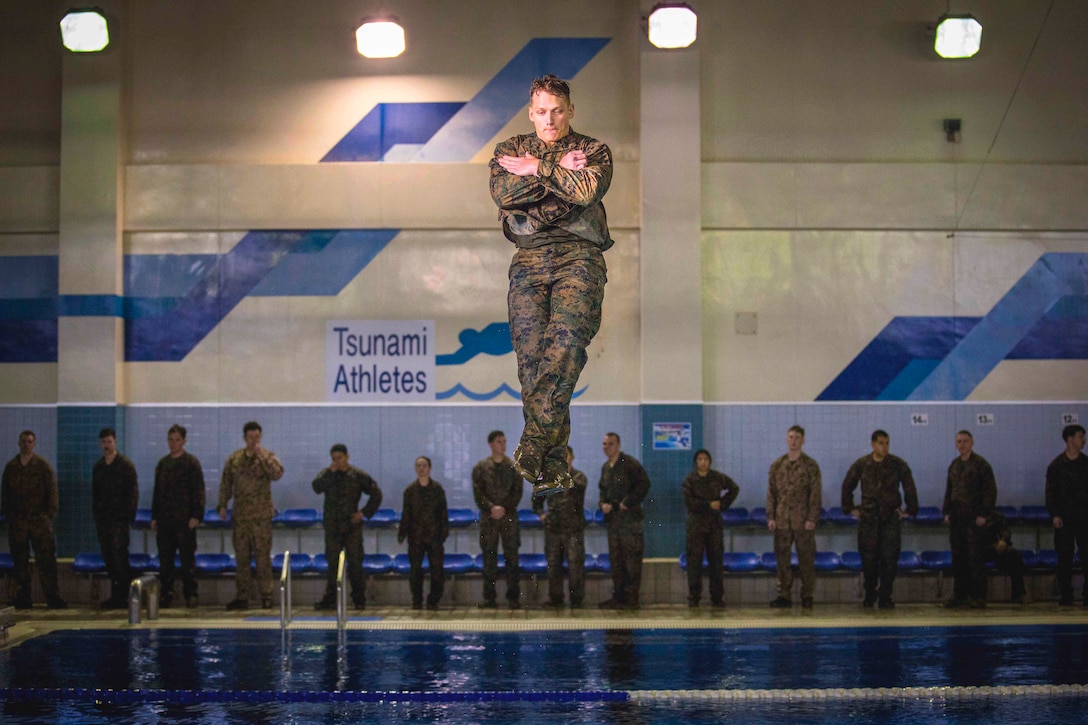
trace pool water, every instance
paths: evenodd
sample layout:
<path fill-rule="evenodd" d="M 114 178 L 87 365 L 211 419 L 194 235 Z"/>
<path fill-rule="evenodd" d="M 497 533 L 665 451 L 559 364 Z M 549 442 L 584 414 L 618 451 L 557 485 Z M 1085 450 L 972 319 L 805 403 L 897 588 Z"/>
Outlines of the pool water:
<path fill-rule="evenodd" d="M 662 629 L 493 632 L 350 630 L 341 635 L 331 630 L 191 629 L 62 631 L 43 635 L 0 652 L 0 718 L 4 722 L 356 722 L 360 721 L 706 723 L 730 719 L 742 722 L 936 722 L 1079 722 L 1086 702 L 1081 687 L 1088 684 L 1088 625 L 993 627 L 750 629 Z M 900 688 L 955 688 L 920 695 Z"/>

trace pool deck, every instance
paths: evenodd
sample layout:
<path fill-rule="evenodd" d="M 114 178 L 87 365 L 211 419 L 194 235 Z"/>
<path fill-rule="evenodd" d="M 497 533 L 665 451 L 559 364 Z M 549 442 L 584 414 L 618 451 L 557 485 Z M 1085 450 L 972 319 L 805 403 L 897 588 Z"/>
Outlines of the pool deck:
<path fill-rule="evenodd" d="M 937 604 L 900 604 L 893 610 L 865 610 L 856 605 L 826 605 L 805 612 L 798 607 L 782 611 L 765 607 L 742 607 L 719 610 L 672 605 L 647 606 L 637 611 L 612 612 L 591 608 L 575 611 L 534 608 L 483 610 L 472 607 L 443 607 L 436 611 L 416 611 L 403 607 L 377 607 L 350 612 L 345 628 L 352 630 L 528 631 L 539 630 L 666 629 L 780 629 L 803 628 L 985 626 L 1080 624 L 1088 621 L 1088 607 L 1058 607 L 1054 602 L 1039 602 L 1028 605 L 992 604 L 984 610 L 948 610 Z M 89 629 L 280 629 L 279 610 L 250 609 L 244 612 L 229 612 L 220 607 L 203 607 L 193 610 L 178 608 L 161 610 L 158 620 L 148 620 L 144 611 L 141 624 L 129 625 L 127 611 L 100 611 L 94 608 L 47 609 L 40 605 L 31 610 L 16 612 L 16 624 L 8 630 L 6 647 L 50 631 Z M 294 608 L 290 630 L 337 628 L 336 616 L 307 607 Z"/>

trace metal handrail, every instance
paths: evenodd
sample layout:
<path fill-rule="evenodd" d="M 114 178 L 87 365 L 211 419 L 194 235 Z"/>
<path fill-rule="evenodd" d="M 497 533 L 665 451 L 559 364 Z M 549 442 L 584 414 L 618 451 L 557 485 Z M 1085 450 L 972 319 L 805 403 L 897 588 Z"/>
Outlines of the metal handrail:
<path fill-rule="evenodd" d="M 140 612 L 144 593 L 147 593 L 148 620 L 157 620 L 159 608 L 159 580 L 157 576 L 149 574 L 144 574 L 132 580 L 130 585 L 129 602 L 129 624 L 140 624 L 141 620 Z"/>
<path fill-rule="evenodd" d="M 341 550 L 338 561 L 336 583 L 337 615 L 337 622 L 338 630 L 344 630 L 346 626 L 346 591 L 344 579 L 346 566 L 346 555 L 345 551 Z"/>
<path fill-rule="evenodd" d="M 280 619 L 281 629 L 285 629 L 291 624 L 292 614 L 292 596 L 291 575 L 290 554 L 290 550 L 285 550 L 280 579 Z"/>

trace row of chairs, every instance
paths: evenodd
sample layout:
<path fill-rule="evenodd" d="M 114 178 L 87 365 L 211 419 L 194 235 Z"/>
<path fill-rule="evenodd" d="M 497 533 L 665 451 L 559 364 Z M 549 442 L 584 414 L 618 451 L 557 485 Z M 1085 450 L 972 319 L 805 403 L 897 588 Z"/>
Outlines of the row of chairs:
<path fill-rule="evenodd" d="M 997 506 L 1010 524 L 1047 525 L 1051 524 L 1051 516 L 1044 506 Z M 277 512 L 272 524 L 292 528 L 305 528 L 322 524 L 322 513 L 316 509 L 295 508 Z M 762 507 L 750 509 L 743 507 L 732 507 L 722 513 L 723 523 L 728 526 L 738 527 L 751 526 L 765 526 L 767 521 L 766 509 Z M 453 528 L 465 528 L 478 522 L 479 513 L 475 509 L 461 508 L 451 508 L 448 512 L 449 525 Z M 400 513 L 390 508 L 381 508 L 366 524 L 371 527 L 396 527 L 400 521 Z M 939 507 L 933 506 L 919 507 L 918 514 L 910 520 L 915 524 L 936 525 L 943 523 L 943 516 Z M 821 521 L 839 525 L 854 525 L 858 521 L 838 507 L 821 510 Z M 530 509 L 519 509 L 519 524 L 527 528 L 537 528 L 541 526 L 539 517 Z M 220 520 L 215 509 L 208 509 L 203 526 L 214 528 L 231 526 L 231 509 L 225 522 Z M 134 528 L 148 528 L 151 520 L 151 509 L 138 509 Z M 584 513 L 587 524 L 603 524 L 603 515 L 600 510 L 586 511 Z"/>
<path fill-rule="evenodd" d="M 371 575 L 393 574 L 408 575 L 410 566 L 407 554 L 365 554 L 363 563 L 364 573 Z M 209 576 L 237 571 L 237 563 L 234 556 L 221 553 L 198 553 L 195 560 L 198 573 Z M 483 554 L 447 553 L 442 568 L 448 576 L 483 571 Z M 327 574 L 330 569 L 325 554 L 310 555 L 303 553 L 292 553 L 289 558 L 292 574 Z M 104 574 L 106 570 L 104 561 L 99 553 L 81 553 L 76 556 L 72 565 L 73 571 L 86 575 Z M 524 553 L 519 555 L 519 568 L 525 574 L 542 574 L 547 572 L 547 562 L 543 553 Z M 154 572 L 159 570 L 159 557 L 141 553 L 129 553 L 130 567 L 139 572 Z M 585 554 L 585 568 L 587 572 L 610 572 L 609 554 Z M 275 573 L 283 568 L 284 554 L 277 554 L 272 557 L 272 567 Z M 499 554 L 499 570 L 505 570 L 505 556 Z M 10 554 L 0 554 L 0 571 L 3 567 L 3 556 L 11 564 Z M 425 555 L 424 568 L 429 572 L 429 561 Z M 175 566 L 180 567 L 180 560 L 175 555 Z"/>
<path fill-rule="evenodd" d="M 899 572 L 922 571 L 947 571 L 952 569 L 952 556 L 950 551 L 926 551 L 920 552 L 902 551 L 897 566 Z M 761 571 L 776 571 L 777 564 L 774 552 L 765 552 L 760 555 L 752 552 L 724 552 L 722 566 L 726 572 L 745 573 Z M 851 551 L 841 553 L 819 551 L 815 557 L 815 567 L 818 572 L 846 571 L 861 572 L 862 568 L 860 553 Z M 1051 549 L 1037 551 L 1019 551 L 1027 569 L 1038 571 L 1054 571 L 1058 561 L 1057 552 Z M 795 569 L 800 565 L 796 552 L 791 552 L 791 564 Z M 685 552 L 679 559 L 680 568 L 686 571 L 687 557 Z M 1080 565 L 1079 551 L 1074 558 L 1074 565 Z M 991 561 L 986 567 L 992 570 L 995 566 Z M 703 566 L 708 566 L 704 555 Z"/>

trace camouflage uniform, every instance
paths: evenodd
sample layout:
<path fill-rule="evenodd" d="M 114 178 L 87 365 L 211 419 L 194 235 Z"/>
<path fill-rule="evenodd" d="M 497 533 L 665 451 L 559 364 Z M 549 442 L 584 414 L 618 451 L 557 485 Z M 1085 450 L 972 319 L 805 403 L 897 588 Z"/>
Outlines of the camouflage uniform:
<path fill-rule="evenodd" d="M 1075 549 L 1081 551 L 1081 559 L 1085 558 L 1084 547 L 1088 540 L 1088 456 L 1080 452 L 1075 460 L 1070 459 L 1063 451 L 1049 464 L 1046 474 L 1045 499 L 1047 509 L 1051 517 L 1061 517 L 1063 526 L 1054 530 L 1055 549 L 1058 555 L 1058 564 L 1056 574 L 1060 596 L 1063 602 L 1071 603 L 1073 598 L 1072 573 Z M 1082 594 L 1084 601 L 1088 602 L 1088 576 L 1085 576 Z"/>
<path fill-rule="evenodd" d="M 60 603 L 57 579 L 56 550 L 53 521 L 59 509 L 59 492 L 54 471 L 46 460 L 34 453 L 26 465 L 22 464 L 18 455 L 5 466 L 0 487 L 0 509 L 7 521 L 9 546 L 14 563 L 13 577 L 16 584 L 15 605 L 28 608 L 31 604 L 29 557 L 32 545 L 40 583 L 47 602 Z"/>
<path fill-rule="evenodd" d="M 688 511 L 686 523 L 686 550 L 689 605 L 697 605 L 702 595 L 703 559 L 705 554 L 708 568 L 710 598 L 713 604 L 720 606 L 723 602 L 723 555 L 724 549 L 722 512 L 728 509 L 739 493 L 739 487 L 729 476 L 712 469 L 704 476 L 694 471 L 685 478 L 682 485 L 684 501 Z M 720 502 L 720 510 L 714 510 L 709 506 L 714 501 Z"/>
<path fill-rule="evenodd" d="M 1012 536 L 1005 517 L 999 510 L 990 511 L 981 539 L 985 562 L 992 562 L 1011 577 L 1011 597 L 1014 602 L 1023 602 L 1026 595 L 1025 578 L 1025 566 L 1021 554 L 1012 547 Z M 1001 541 L 1005 544 L 1003 552 L 998 550 L 998 545 Z"/>
<path fill-rule="evenodd" d="M 472 474 L 474 498 L 480 511 L 480 544 L 483 556 L 483 593 L 485 602 L 494 602 L 496 598 L 496 583 L 498 572 L 498 545 L 501 538 L 504 555 L 507 586 L 506 596 L 510 603 L 520 602 L 520 578 L 518 553 L 520 544 L 520 537 L 517 507 L 522 497 L 524 485 L 522 478 L 515 470 L 511 458 L 505 457 L 498 464 L 490 458 L 483 459 L 474 468 Z M 505 509 L 504 517 L 497 520 L 491 518 L 490 510 L 495 504 Z"/>
<path fill-rule="evenodd" d="M 570 472 L 575 486 L 547 498 L 547 514 L 544 522 L 545 536 L 545 551 L 548 569 L 549 600 L 552 605 L 562 605 L 564 598 L 563 575 L 563 564 L 565 556 L 568 569 L 570 605 L 575 608 L 583 606 L 585 587 L 584 565 L 585 561 L 585 544 L 584 540 L 585 520 L 584 504 L 588 481 L 586 474 L 571 467 Z M 533 501 L 533 510 L 539 515 L 544 515 L 545 501 L 542 497 Z"/>
<path fill-rule="evenodd" d="M 861 495 L 858 541 L 859 552 L 862 558 L 863 580 L 866 604 L 871 605 L 879 594 L 881 602 L 890 603 L 901 547 L 901 529 L 899 511 L 905 497 L 906 513 L 912 517 L 918 512 L 918 498 L 910 467 L 900 458 L 890 454 L 878 463 L 871 454 L 860 458 L 851 466 L 842 484 L 842 509 L 847 512 L 854 510 L 853 493 L 860 483 Z M 902 485 L 903 497 L 899 494 Z"/>
<path fill-rule="evenodd" d="M 788 454 L 777 458 L 770 467 L 766 503 L 767 519 L 775 521 L 774 544 L 777 572 L 776 592 L 778 597 L 790 600 L 793 583 L 793 573 L 790 561 L 791 547 L 796 547 L 802 583 L 802 601 L 813 598 L 816 580 L 814 563 L 816 551 L 815 531 L 805 529 L 805 522 L 818 523 L 821 514 L 822 492 L 821 472 L 817 462 L 802 452 L 797 461 L 790 461 Z"/>
<path fill-rule="evenodd" d="M 195 529 L 189 527 L 190 519 L 203 520 L 205 508 L 205 483 L 201 463 L 194 455 L 184 451 L 176 458 L 170 455 L 164 456 L 156 466 L 151 514 L 157 528 L 156 537 L 160 563 L 159 567 L 163 596 L 168 604 L 172 597 L 175 577 L 174 556 L 176 551 L 180 559 L 180 572 L 183 585 L 183 594 L 186 599 L 197 596 L 195 556 L 197 542 Z"/>
<path fill-rule="evenodd" d="M 423 600 L 423 560 L 425 555 L 430 563 L 430 589 L 427 599 L 428 606 L 437 606 L 444 592 L 444 543 L 449 534 L 448 508 L 446 496 L 443 487 L 432 479 L 425 487 L 416 480 L 404 490 L 401 519 L 398 530 L 398 542 L 408 541 L 409 583 L 413 607 L 421 607 Z"/>
<path fill-rule="evenodd" d="M 383 498 L 381 489 L 371 476 L 357 467 L 349 466 L 346 471 L 333 471 L 328 468 L 323 469 L 312 483 L 314 493 L 324 494 L 323 526 L 325 535 L 325 551 L 329 567 L 324 599 L 328 602 L 335 602 L 338 557 L 342 549 L 345 553 L 346 572 L 351 583 L 352 599 L 357 606 L 364 606 L 366 598 L 366 583 L 362 565 L 364 552 L 362 535 L 363 523 L 352 523 L 351 517 L 358 509 L 359 502 L 364 492 L 368 497 L 368 502 L 361 512 L 364 518 L 370 519 L 379 508 Z"/>
<path fill-rule="evenodd" d="M 642 503 L 650 489 L 650 480 L 638 460 L 622 452 L 614 465 L 606 462 L 602 467 L 599 485 L 601 504 L 609 503 L 613 508 L 604 518 L 608 531 L 608 541 L 613 592 L 612 601 L 618 606 L 637 607 L 639 603 L 642 562 L 644 549 L 643 514 Z M 626 510 L 621 510 L 621 503 L 626 506 Z"/>
<path fill-rule="evenodd" d="M 585 350 L 599 329 L 607 268 L 602 253 L 612 245 L 602 200 L 609 187 L 612 174 L 611 152 L 605 144 L 571 130 L 565 137 L 548 146 L 534 134 L 519 135 L 497 145 L 490 166 L 490 192 L 498 208 L 505 236 L 519 247 L 510 266 L 508 299 L 511 339 L 517 356 L 525 425 L 519 444 L 519 464 L 531 470 L 538 466 L 547 471 L 566 471 L 566 448 L 570 431 L 569 406 L 580 373 L 588 358 Z M 540 160 L 538 173 L 533 176 L 519 176 L 505 171 L 496 160 L 503 155 L 523 156 L 529 153 Z M 576 171 L 563 168 L 558 163 L 567 152 L 578 149 L 586 152 L 586 168 Z"/>
<path fill-rule="evenodd" d="M 111 602 L 122 605 L 126 600 L 132 577 L 129 561 L 130 526 L 135 519 L 139 497 L 137 472 L 131 461 L 118 452 L 112 463 L 107 464 L 104 456 L 92 468 L 92 507 L 103 559 L 111 582 Z"/>
<path fill-rule="evenodd" d="M 971 600 L 986 601 L 987 577 L 985 566 L 986 542 L 985 527 L 977 526 L 976 517 L 985 517 L 992 512 L 996 501 L 997 492 L 995 478 L 990 464 L 975 452 L 965 461 L 958 455 L 949 466 L 942 513 L 949 518 L 950 545 L 954 576 L 953 601 Z"/>
<path fill-rule="evenodd" d="M 271 521 L 275 513 L 271 495 L 271 482 L 280 479 L 284 472 L 283 466 L 272 451 L 266 451 L 267 458 L 261 459 L 242 448 L 232 453 L 224 464 L 217 508 L 226 509 L 229 501 L 234 498 L 232 540 L 237 562 L 236 575 L 236 600 L 248 600 L 251 582 L 250 559 L 255 559 L 258 585 L 263 603 L 272 601 L 272 581 L 271 558 L 272 534 Z"/>

